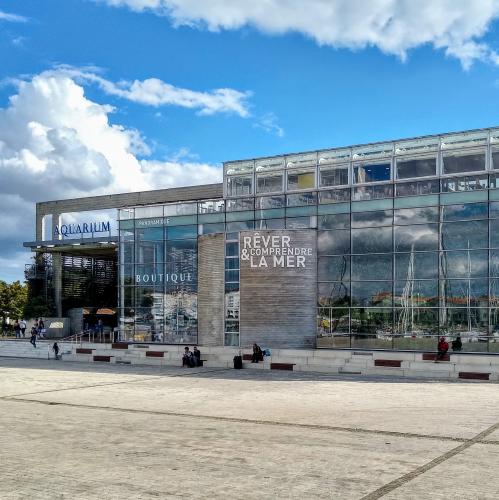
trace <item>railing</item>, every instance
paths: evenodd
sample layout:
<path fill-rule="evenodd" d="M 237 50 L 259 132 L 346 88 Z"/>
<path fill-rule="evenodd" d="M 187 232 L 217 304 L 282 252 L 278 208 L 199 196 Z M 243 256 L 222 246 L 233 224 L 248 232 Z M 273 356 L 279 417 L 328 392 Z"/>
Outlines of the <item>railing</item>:
<path fill-rule="evenodd" d="M 82 344 L 82 342 L 99 343 L 111 343 L 113 340 L 113 332 L 111 331 L 108 332 L 91 330 L 86 330 L 60 339 L 60 341 L 65 342 L 70 342 L 73 344 Z"/>

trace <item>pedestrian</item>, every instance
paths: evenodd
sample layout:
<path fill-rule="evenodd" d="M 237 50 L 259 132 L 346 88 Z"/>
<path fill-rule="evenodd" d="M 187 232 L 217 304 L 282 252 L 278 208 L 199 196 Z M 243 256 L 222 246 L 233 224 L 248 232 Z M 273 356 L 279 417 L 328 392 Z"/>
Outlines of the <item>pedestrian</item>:
<path fill-rule="evenodd" d="M 36 348 L 36 344 L 37 332 L 38 334 L 36 326 L 33 326 L 31 330 L 31 332 L 30 343 L 34 346 L 32 347 Z"/>
<path fill-rule="evenodd" d="M 45 327 L 44 322 L 42 318 L 41 317 L 38 321 L 38 326 L 37 330 L 38 336 L 39 339 L 43 339 L 45 336 Z"/>
<path fill-rule="evenodd" d="M 26 322 L 23 318 L 20 322 L 21 333 L 23 338 L 25 338 L 25 333 L 27 326 Z"/>
<path fill-rule="evenodd" d="M 57 360 L 59 359 L 58 355 L 59 351 L 59 347 L 57 343 L 58 342 L 54 342 L 53 347 L 52 345 L 52 350 L 53 350 L 55 355 L 55 359 Z"/>
<path fill-rule="evenodd" d="M 252 363 L 258 363 L 259 361 L 263 361 L 263 353 L 260 347 L 255 343 L 254 342 L 253 346 Z"/>
<path fill-rule="evenodd" d="M 438 352 L 436 356 L 435 361 L 436 362 L 444 360 L 444 358 L 449 348 L 449 345 L 445 339 L 445 337 L 441 337 L 439 341 L 437 346 L 437 350 Z"/>
<path fill-rule="evenodd" d="M 20 324 L 18 320 L 16 320 L 14 324 L 14 328 L 15 338 L 18 339 L 21 337 L 21 329 Z"/>
<path fill-rule="evenodd" d="M 452 350 L 455 351 L 461 351 L 462 349 L 462 341 L 460 336 L 458 335 L 454 341 L 452 341 Z"/>
<path fill-rule="evenodd" d="M 99 334 L 102 335 L 104 330 L 104 327 L 102 319 L 99 319 L 97 325 L 97 329 Z"/>

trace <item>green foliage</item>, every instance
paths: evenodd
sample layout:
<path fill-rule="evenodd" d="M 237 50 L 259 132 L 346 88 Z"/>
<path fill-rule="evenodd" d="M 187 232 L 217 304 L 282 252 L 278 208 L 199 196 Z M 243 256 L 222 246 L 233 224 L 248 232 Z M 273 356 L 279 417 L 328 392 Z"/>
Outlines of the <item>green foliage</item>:
<path fill-rule="evenodd" d="M 0 280 L 0 316 L 3 318 L 20 319 L 24 316 L 28 298 L 28 286 L 17 281 L 10 284 Z"/>
<path fill-rule="evenodd" d="M 40 296 L 33 296 L 28 301 L 24 310 L 24 316 L 29 319 L 37 318 L 42 317 L 50 317 L 54 315 L 54 307 L 52 303 L 46 301 L 44 297 Z"/>

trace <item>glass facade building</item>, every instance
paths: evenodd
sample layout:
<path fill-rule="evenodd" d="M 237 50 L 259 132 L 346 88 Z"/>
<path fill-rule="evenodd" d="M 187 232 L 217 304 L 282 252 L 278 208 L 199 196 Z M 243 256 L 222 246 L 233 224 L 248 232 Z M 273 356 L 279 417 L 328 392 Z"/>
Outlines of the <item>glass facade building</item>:
<path fill-rule="evenodd" d="M 198 238 L 207 234 L 224 234 L 225 301 L 224 306 L 224 344 L 239 346 L 240 317 L 239 232 L 249 230 L 316 230 L 317 242 L 316 347 L 328 348 L 434 349 L 437 336 L 462 337 L 464 351 L 497 351 L 499 336 L 499 130 L 491 129 L 251 160 L 224 163 L 224 198 L 119 209 L 119 327 L 133 340 L 191 344 L 198 341 Z"/>

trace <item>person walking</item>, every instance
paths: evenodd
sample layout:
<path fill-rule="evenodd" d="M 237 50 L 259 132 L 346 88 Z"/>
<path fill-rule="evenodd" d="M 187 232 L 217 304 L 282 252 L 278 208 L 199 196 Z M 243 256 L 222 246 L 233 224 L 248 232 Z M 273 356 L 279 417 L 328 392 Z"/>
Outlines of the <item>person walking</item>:
<path fill-rule="evenodd" d="M 27 324 L 25 320 L 23 318 L 20 322 L 21 333 L 23 338 L 25 338 L 25 334 L 27 326 Z"/>
<path fill-rule="evenodd" d="M 32 347 L 36 348 L 36 344 L 37 332 L 38 334 L 36 326 L 33 326 L 31 330 L 31 332 L 30 343 L 34 346 Z"/>
<path fill-rule="evenodd" d="M 59 358 L 58 354 L 59 352 L 59 347 L 57 343 L 58 342 L 54 342 L 53 347 L 52 345 L 52 350 L 53 350 L 55 355 L 55 359 L 58 360 Z"/>
<path fill-rule="evenodd" d="M 16 340 L 17 339 L 21 338 L 21 328 L 18 320 L 16 320 L 14 326 L 14 331 Z"/>

